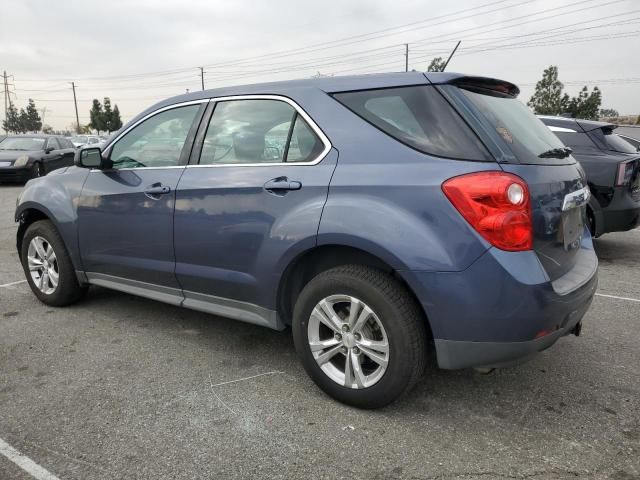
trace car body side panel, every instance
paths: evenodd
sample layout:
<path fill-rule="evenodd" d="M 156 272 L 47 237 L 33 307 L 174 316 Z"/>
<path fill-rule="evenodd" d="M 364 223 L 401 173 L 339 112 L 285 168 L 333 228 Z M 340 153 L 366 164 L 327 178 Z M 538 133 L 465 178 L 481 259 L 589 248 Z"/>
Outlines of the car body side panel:
<path fill-rule="evenodd" d="M 81 254 L 86 272 L 108 275 L 175 288 L 179 287 L 175 279 L 174 270 L 175 262 L 173 244 L 173 218 L 176 186 L 185 167 L 177 168 L 148 168 L 99 171 L 93 169 L 89 174 L 78 202 L 78 234 Z M 170 193 L 153 198 L 145 194 L 145 190 L 155 185 L 162 185 L 170 188 Z"/>
<path fill-rule="evenodd" d="M 348 131 L 349 138 L 342 138 L 338 145 L 341 159 L 331 182 L 329 196 L 319 228 L 318 245 L 338 244 L 362 249 L 381 258 L 394 268 L 429 271 L 462 271 L 482 254 L 489 246 L 463 218 L 443 194 L 441 186 L 445 180 L 465 173 L 500 169 L 499 165 L 493 162 L 453 161 L 429 156 L 418 152 L 384 135 L 380 135 L 375 127 L 361 120 Z M 375 134 L 376 142 L 369 141 Z"/>
<path fill-rule="evenodd" d="M 216 296 L 257 305 L 264 308 L 275 310 L 279 278 L 286 265 L 282 260 L 293 257 L 316 245 L 316 236 L 322 210 L 326 201 L 329 182 L 337 162 L 338 152 L 334 149 L 317 165 L 289 164 L 262 166 L 219 166 L 188 167 L 179 183 L 176 200 L 175 223 L 176 276 L 186 295 L 190 292 Z M 303 185 L 300 189 L 278 195 L 264 190 L 263 185 L 271 179 L 284 176 Z"/>
<path fill-rule="evenodd" d="M 73 167 L 66 169 L 57 170 L 44 177 L 29 181 L 20 196 L 16 211 L 16 221 L 26 209 L 34 208 L 47 215 L 54 224 L 60 233 L 68 250 L 76 270 L 82 270 L 77 231 L 78 227 L 77 204 L 82 191 L 83 185 L 89 173 L 87 169 Z"/>

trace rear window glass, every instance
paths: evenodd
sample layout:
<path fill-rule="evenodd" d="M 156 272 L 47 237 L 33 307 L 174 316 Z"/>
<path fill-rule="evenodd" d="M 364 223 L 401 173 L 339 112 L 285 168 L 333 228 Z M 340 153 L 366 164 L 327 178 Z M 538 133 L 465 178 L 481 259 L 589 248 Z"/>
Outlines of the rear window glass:
<path fill-rule="evenodd" d="M 587 153 L 600 150 L 586 133 L 578 132 L 554 132 L 564 144 L 572 149 L 576 153 Z"/>
<path fill-rule="evenodd" d="M 636 153 L 637 149 L 628 142 L 618 136 L 614 133 L 614 129 L 610 128 L 598 128 L 589 132 L 589 133 L 603 149 L 624 153 Z"/>
<path fill-rule="evenodd" d="M 564 145 L 524 104 L 515 98 L 496 94 L 489 92 L 483 93 L 462 89 L 463 93 L 486 118 L 511 150 L 520 163 L 545 163 L 544 153 L 556 149 L 562 149 Z"/>
<path fill-rule="evenodd" d="M 335 94 L 334 98 L 361 117 L 395 139 L 421 152 L 443 157 L 468 160 L 485 161 L 493 160 L 482 143 L 468 126 L 437 90 L 430 86 L 413 86 L 407 87 L 370 90 Z"/>

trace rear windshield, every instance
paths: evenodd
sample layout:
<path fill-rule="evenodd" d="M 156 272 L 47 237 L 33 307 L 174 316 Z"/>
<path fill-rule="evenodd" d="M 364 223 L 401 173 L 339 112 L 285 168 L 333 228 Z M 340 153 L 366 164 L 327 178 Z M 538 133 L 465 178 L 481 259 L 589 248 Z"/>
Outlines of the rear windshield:
<path fill-rule="evenodd" d="M 361 117 L 395 139 L 421 152 L 437 156 L 458 159 L 481 161 L 492 161 L 490 154 L 469 127 L 436 89 L 431 86 L 412 86 L 407 87 L 369 90 L 334 94 L 334 98 Z"/>
<path fill-rule="evenodd" d="M 592 137 L 603 149 L 623 153 L 637 153 L 637 148 L 632 145 L 631 144 L 614 133 L 614 128 L 598 128 L 589 132 Z"/>
<path fill-rule="evenodd" d="M 525 105 L 515 98 L 488 91 L 479 92 L 462 89 L 464 94 L 481 112 L 492 125 L 500 136 L 508 145 L 519 162 L 525 164 L 532 163 L 537 164 L 544 163 L 545 158 L 555 158 L 551 152 L 555 149 L 563 149 L 564 145 Z M 568 155 L 560 152 L 557 158 L 563 158 Z"/>

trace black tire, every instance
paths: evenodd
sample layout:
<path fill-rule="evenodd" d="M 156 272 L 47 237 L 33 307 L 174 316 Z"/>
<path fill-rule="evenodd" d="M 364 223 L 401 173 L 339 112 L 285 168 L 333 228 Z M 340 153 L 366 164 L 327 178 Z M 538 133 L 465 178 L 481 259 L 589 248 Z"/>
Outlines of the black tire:
<path fill-rule="evenodd" d="M 293 332 L 295 347 L 306 371 L 318 386 L 327 394 L 342 402 L 360 408 L 370 409 L 383 407 L 410 391 L 423 374 L 427 358 L 427 337 L 426 318 L 413 297 L 399 282 L 389 275 L 377 269 L 359 265 L 346 265 L 328 270 L 316 276 L 304 288 L 296 301 L 293 317 Z M 348 388 L 331 379 L 320 367 L 312 354 L 307 333 L 309 320 L 314 307 L 323 299 L 332 295 L 348 295 L 357 298 L 369 306 L 376 314 L 386 333 L 389 345 L 389 359 L 386 370 L 380 379 L 372 385 L 364 388 Z"/>
<path fill-rule="evenodd" d="M 44 174 L 43 169 L 40 163 L 41 162 L 34 162 L 31 169 L 30 177 L 31 179 L 40 177 L 45 175 Z"/>
<path fill-rule="evenodd" d="M 594 213 L 590 207 L 587 207 L 586 213 L 587 215 L 587 220 L 588 226 L 590 233 L 593 238 L 596 238 L 600 235 L 596 235 L 597 232 L 595 216 Z"/>
<path fill-rule="evenodd" d="M 79 284 L 70 256 L 59 233 L 53 224 L 48 219 L 35 222 L 28 227 L 23 238 L 21 246 L 21 261 L 26 278 L 33 292 L 38 299 L 47 305 L 59 307 L 70 305 L 82 299 L 86 293 L 88 287 Z M 59 278 L 57 287 L 53 292 L 48 294 L 42 291 L 36 286 L 29 270 L 28 259 L 28 251 L 31 240 L 37 236 L 42 237 L 51 247 L 55 253 Z"/>

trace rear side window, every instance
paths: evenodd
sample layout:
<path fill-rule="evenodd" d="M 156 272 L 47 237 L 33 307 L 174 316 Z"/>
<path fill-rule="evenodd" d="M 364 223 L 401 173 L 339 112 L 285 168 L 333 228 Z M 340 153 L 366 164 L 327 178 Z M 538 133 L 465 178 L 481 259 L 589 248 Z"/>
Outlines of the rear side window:
<path fill-rule="evenodd" d="M 437 90 L 430 86 L 413 86 L 407 87 L 348 92 L 335 94 L 334 98 L 361 117 L 395 139 L 421 152 L 437 156 L 466 160 L 487 161 L 493 160 L 484 146 L 466 123 Z"/>
<path fill-rule="evenodd" d="M 308 124 L 291 105 L 283 101 L 267 99 L 246 99 L 219 102 L 216 106 L 207 129 L 200 158 L 200 165 L 227 164 L 247 165 L 265 163 L 298 162 L 310 162 L 316 160 L 324 149 L 324 145 Z"/>

